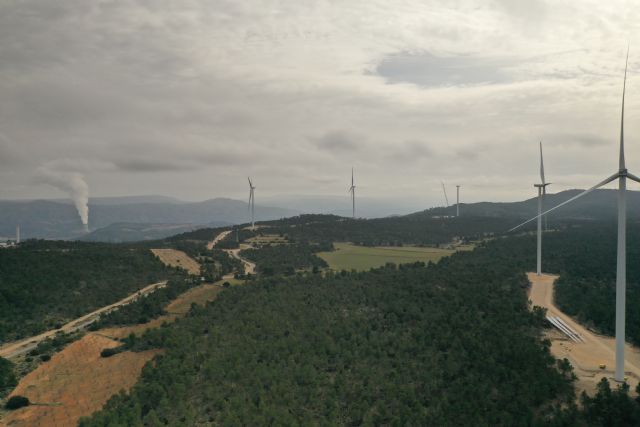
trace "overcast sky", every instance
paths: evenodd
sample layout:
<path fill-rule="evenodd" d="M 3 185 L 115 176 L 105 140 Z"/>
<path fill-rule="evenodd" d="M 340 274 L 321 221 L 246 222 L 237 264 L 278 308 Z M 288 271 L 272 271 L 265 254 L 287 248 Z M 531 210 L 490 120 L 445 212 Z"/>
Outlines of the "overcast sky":
<path fill-rule="evenodd" d="M 640 7 L 632 1 L 444 1 L 344 0 L 340 1 L 134 0 L 102 1 L 72 0 L 5 0 L 0 9 L 0 198 L 57 197 L 65 194 L 46 185 L 41 172 L 83 174 L 93 196 L 163 194 L 193 200 L 224 196 L 246 199 L 248 174 L 255 180 L 257 198 L 282 194 L 346 194 L 353 165 L 360 196 L 423 199 L 426 206 L 442 203 L 440 179 L 449 185 L 462 184 L 465 201 L 522 199 L 533 195 L 538 171 L 537 142 L 543 139 L 547 179 L 555 184 L 549 191 L 591 186 L 616 170 L 622 76 L 627 42 L 631 42 L 626 131 L 628 167 L 640 173 Z"/>

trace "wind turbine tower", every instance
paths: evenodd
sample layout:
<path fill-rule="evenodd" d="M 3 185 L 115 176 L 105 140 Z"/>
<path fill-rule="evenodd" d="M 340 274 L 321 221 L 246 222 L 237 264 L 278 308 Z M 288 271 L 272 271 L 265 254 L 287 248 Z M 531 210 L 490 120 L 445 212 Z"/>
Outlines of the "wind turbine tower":
<path fill-rule="evenodd" d="M 254 217 L 255 211 L 255 198 L 254 191 L 256 187 L 252 184 L 250 177 L 248 179 L 250 191 L 248 208 L 250 209 L 251 215 L 251 229 L 255 231 L 255 226 L 254 222 L 255 216 Z"/>
<path fill-rule="evenodd" d="M 16 228 L 16 244 L 20 244 L 20 225 L 17 225 Z"/>
<path fill-rule="evenodd" d="M 640 178 L 628 172 L 625 161 L 624 142 L 624 107 L 628 58 L 628 50 L 623 83 L 619 150 L 619 170 L 601 182 L 564 202 L 513 228 L 512 231 L 536 219 L 540 220 L 541 217 L 605 185 L 618 179 L 618 216 L 617 239 L 616 286 L 616 319 L 615 326 L 616 354 L 615 381 L 624 382 L 624 365 L 626 293 L 626 182 L 627 178 L 640 183 Z M 537 228 L 540 229 L 540 221 Z"/>
<path fill-rule="evenodd" d="M 456 197 L 456 217 L 459 217 L 460 215 L 459 206 L 460 208 L 460 185 L 456 185 L 457 192 Z"/>
<path fill-rule="evenodd" d="M 352 167 L 351 185 L 348 191 L 351 195 L 352 203 L 352 218 L 355 219 L 355 187 L 356 189 L 354 182 L 354 172 Z"/>
<path fill-rule="evenodd" d="M 538 207 L 537 230 L 537 266 L 536 273 L 539 277 L 541 275 L 542 255 L 542 213 L 543 199 L 546 194 L 546 187 L 551 183 L 546 183 L 545 179 L 542 146 L 542 142 L 539 143 L 540 155 L 540 173 L 541 183 L 533 185 L 538 189 Z"/>

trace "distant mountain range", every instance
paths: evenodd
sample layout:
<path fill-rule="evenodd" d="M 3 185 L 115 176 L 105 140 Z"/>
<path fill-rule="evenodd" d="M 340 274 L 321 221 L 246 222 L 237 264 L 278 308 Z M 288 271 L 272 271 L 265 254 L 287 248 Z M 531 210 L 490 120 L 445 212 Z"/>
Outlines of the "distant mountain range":
<path fill-rule="evenodd" d="M 111 227 L 93 236 L 109 236 L 110 242 L 125 229 L 131 229 L 133 223 L 138 233 L 147 230 L 143 235 L 152 235 L 162 229 L 168 229 L 180 226 L 185 227 L 184 231 L 200 227 L 242 223 L 249 221 L 247 202 L 224 198 L 218 198 L 201 202 L 186 202 L 162 196 L 143 196 L 139 197 L 92 198 L 89 203 L 89 228 L 94 231 L 106 227 Z M 33 200 L 31 201 L 0 201 L 0 236 L 7 238 L 14 238 L 16 225 L 20 225 L 22 238 L 71 239 L 83 236 L 82 226 L 74 205 L 68 200 Z M 269 220 L 298 215 L 296 210 L 256 205 L 255 212 L 256 220 Z"/>
<path fill-rule="evenodd" d="M 247 202 L 224 198 L 219 198 L 198 202 L 187 202 L 164 196 L 94 198 L 90 200 L 89 226 L 92 233 L 84 234 L 77 212 L 70 200 L 0 201 L 0 238 L 14 238 L 16 225 L 20 224 L 22 238 L 75 239 L 113 242 L 156 239 L 205 227 L 214 227 L 249 222 Z M 304 213 L 331 213 L 346 216 L 351 216 L 350 204 L 345 202 L 345 198 L 328 196 L 265 197 L 265 204 L 285 207 L 273 207 L 256 204 L 256 220 L 261 221 L 284 218 Z M 614 220 L 616 216 L 617 190 L 600 189 L 549 215 L 549 219 Z M 462 203 L 460 208 L 461 216 L 504 217 L 525 219 L 537 215 L 537 197 L 522 201 L 497 203 L 492 202 Z M 391 216 L 392 213 L 407 214 L 408 206 L 395 210 L 396 203 L 366 199 L 358 200 L 356 215 L 362 217 Z M 581 190 L 568 190 L 558 193 L 545 195 L 544 208 L 552 207 L 578 194 Z M 640 192 L 628 191 L 628 215 L 631 220 L 640 220 Z M 447 208 L 441 207 L 415 212 L 409 216 L 454 216 L 456 208 L 453 204 Z"/>

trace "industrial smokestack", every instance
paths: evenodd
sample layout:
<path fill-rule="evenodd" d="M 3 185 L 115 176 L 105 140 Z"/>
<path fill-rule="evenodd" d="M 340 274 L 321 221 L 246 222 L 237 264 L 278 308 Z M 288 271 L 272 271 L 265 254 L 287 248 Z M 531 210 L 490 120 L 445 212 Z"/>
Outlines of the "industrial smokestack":
<path fill-rule="evenodd" d="M 19 244 L 20 242 L 20 227 L 18 224 L 16 227 L 16 244 Z"/>
<path fill-rule="evenodd" d="M 89 193 L 89 189 L 83 175 L 77 172 L 64 172 L 58 171 L 45 167 L 40 167 L 37 171 L 36 179 L 40 182 L 45 183 L 69 194 L 72 198 L 81 220 L 85 232 L 88 232 L 88 219 L 89 209 L 88 205 Z"/>

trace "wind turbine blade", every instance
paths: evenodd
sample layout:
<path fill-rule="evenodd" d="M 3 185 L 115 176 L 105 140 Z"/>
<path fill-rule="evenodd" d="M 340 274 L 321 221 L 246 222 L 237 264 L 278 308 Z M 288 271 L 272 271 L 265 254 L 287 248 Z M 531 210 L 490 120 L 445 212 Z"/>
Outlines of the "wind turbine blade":
<path fill-rule="evenodd" d="M 545 183 L 544 166 L 543 160 L 542 143 L 540 140 L 540 146 L 539 144 L 540 150 L 540 172 L 541 182 L 544 187 Z"/>
<path fill-rule="evenodd" d="M 590 188 L 569 199 L 550 209 L 514 227 L 507 232 L 513 231 L 545 215 L 586 195 L 590 193 L 596 189 L 613 181 L 618 178 L 621 174 L 617 173 Z"/>
<path fill-rule="evenodd" d="M 441 181 L 442 186 L 444 194 L 446 205 L 446 207 L 449 207 L 448 196 L 447 198 L 446 188 L 443 181 Z"/>
<path fill-rule="evenodd" d="M 625 102 L 626 80 L 628 64 L 629 48 L 628 46 L 626 59 L 623 86 L 622 102 L 621 115 L 620 140 L 619 168 L 621 170 L 626 169 L 625 161 L 624 144 L 624 108 Z"/>
<path fill-rule="evenodd" d="M 627 178 L 628 178 L 639 183 L 640 183 L 640 178 L 630 173 L 627 173 Z"/>

